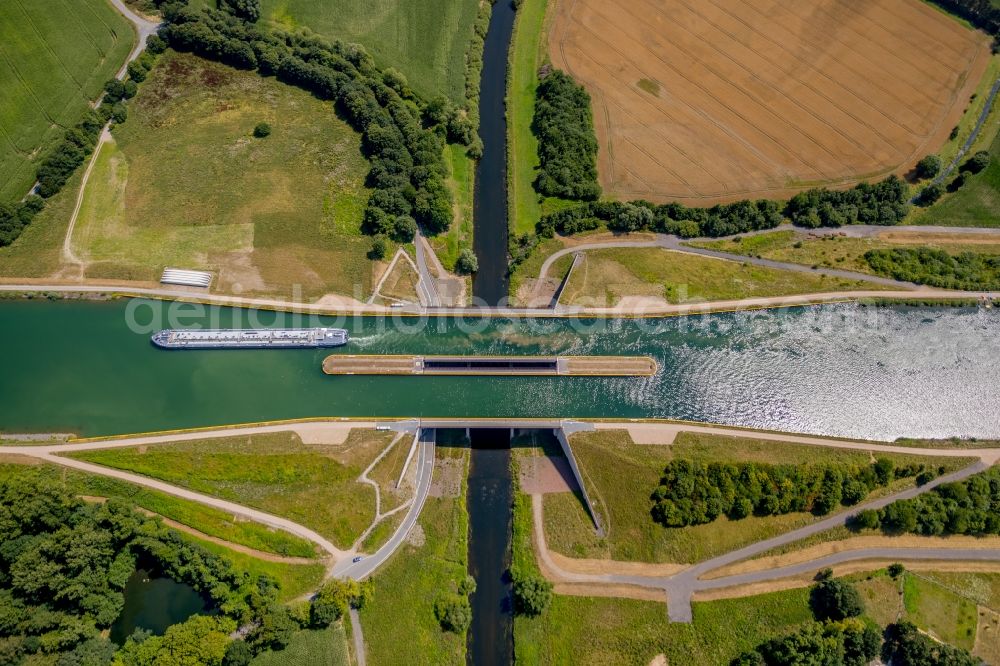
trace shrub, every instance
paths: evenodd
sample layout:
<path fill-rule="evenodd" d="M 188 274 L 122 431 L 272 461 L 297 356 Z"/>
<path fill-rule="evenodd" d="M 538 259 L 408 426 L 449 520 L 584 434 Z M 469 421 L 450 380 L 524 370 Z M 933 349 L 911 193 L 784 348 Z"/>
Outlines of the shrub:
<path fill-rule="evenodd" d="M 264 138 L 270 135 L 272 130 L 271 126 L 266 122 L 260 122 L 254 127 L 253 132 L 253 136 L 257 138 Z"/>
<path fill-rule="evenodd" d="M 905 568 L 903 564 L 899 563 L 893 563 L 887 568 L 887 572 L 892 579 L 897 579 L 905 572 Z"/>
<path fill-rule="evenodd" d="M 460 274 L 471 274 L 478 271 L 478 260 L 474 252 L 469 248 L 463 248 L 460 253 L 455 266 L 456 272 Z"/>
<path fill-rule="evenodd" d="M 918 162 L 915 169 L 916 175 L 920 178 L 931 178 L 935 176 L 940 172 L 942 164 L 940 157 L 932 154 L 925 157 Z"/>
<path fill-rule="evenodd" d="M 465 632 L 471 623 L 472 617 L 471 606 L 467 596 L 450 594 L 439 598 L 435 601 L 434 608 L 436 618 L 444 630 L 459 633 Z"/>
<path fill-rule="evenodd" d="M 130 61 L 127 66 L 127 71 L 129 78 L 137 83 L 142 83 L 146 78 L 148 71 L 138 60 Z"/>
<path fill-rule="evenodd" d="M 546 610 L 551 600 L 552 590 L 552 584 L 536 571 L 523 571 L 517 568 L 511 568 L 515 613 L 531 616 L 538 616 Z"/>
<path fill-rule="evenodd" d="M 220 0 L 220 6 L 224 7 L 229 10 L 232 14 L 251 23 L 259 20 L 261 13 L 261 7 L 260 0 Z"/>
<path fill-rule="evenodd" d="M 827 579 L 821 581 L 811 589 L 810 604 L 814 614 L 818 619 L 838 621 L 862 615 L 865 609 L 863 600 L 855 587 L 845 581 L 834 579 Z"/>
<path fill-rule="evenodd" d="M 368 257 L 373 260 L 382 260 L 387 256 L 389 249 L 389 239 L 383 234 L 378 234 L 373 239 L 372 247 L 368 254 Z"/>
<path fill-rule="evenodd" d="M 323 586 L 312 600 L 310 606 L 309 621 L 311 626 L 318 628 L 326 627 L 346 614 L 350 607 L 361 608 L 370 600 L 373 589 L 370 581 L 361 582 L 348 579 L 334 579 L 329 581 Z"/>
<path fill-rule="evenodd" d="M 114 123 L 119 124 L 123 123 L 127 120 L 128 114 L 126 106 L 122 102 L 117 102 L 112 106 L 111 117 Z"/>
<path fill-rule="evenodd" d="M 104 86 L 105 96 L 105 101 L 113 104 L 125 98 L 126 96 L 125 83 L 114 78 L 107 81 Z"/>
<path fill-rule="evenodd" d="M 899 280 L 949 289 L 978 290 L 991 290 L 1000 288 L 1000 256 L 966 252 L 953 256 L 942 250 L 923 247 L 919 248 L 899 248 L 867 251 L 863 257 L 875 273 Z"/>
<path fill-rule="evenodd" d="M 915 625 L 907 621 L 889 625 L 886 630 L 886 641 L 882 650 L 883 661 L 898 666 L 980 666 L 984 663 L 965 650 L 942 643 L 919 631 Z"/>
<path fill-rule="evenodd" d="M 979 151 L 970 158 L 965 163 L 962 168 L 963 170 L 967 170 L 973 173 L 978 173 L 989 167 L 991 160 L 991 155 L 986 151 Z"/>
<path fill-rule="evenodd" d="M 944 192 L 943 187 L 939 184 L 934 183 L 929 185 L 922 190 L 916 199 L 916 203 L 921 206 L 926 207 L 931 205 L 940 199 Z"/>
<path fill-rule="evenodd" d="M 146 50 L 152 54 L 157 55 L 163 53 L 167 47 L 166 41 L 158 35 L 155 34 L 148 37 L 146 45 Z"/>
<path fill-rule="evenodd" d="M 600 196 L 600 187 L 597 181 L 596 159 L 598 146 L 594 133 L 589 94 L 568 75 L 555 69 L 541 81 L 536 91 L 537 99 L 532 128 L 539 141 L 540 170 L 534 184 L 537 191 L 543 195 L 570 199 L 595 200 Z"/>

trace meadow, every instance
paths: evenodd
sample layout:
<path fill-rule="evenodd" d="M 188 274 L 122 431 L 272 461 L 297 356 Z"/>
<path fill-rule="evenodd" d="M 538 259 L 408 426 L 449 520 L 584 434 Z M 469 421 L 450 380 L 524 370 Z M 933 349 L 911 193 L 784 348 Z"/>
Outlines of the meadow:
<path fill-rule="evenodd" d="M 1000 136 L 997 136 L 989 146 L 989 152 L 992 158 L 990 165 L 980 173 L 968 176 L 964 185 L 954 193 L 947 194 L 938 202 L 929 208 L 915 212 L 911 217 L 912 224 L 921 225 L 998 227 L 1000 227 Z"/>
<path fill-rule="evenodd" d="M 780 270 L 653 248 L 613 248 L 587 251 L 584 260 L 577 265 L 564 291 L 561 303 L 585 306 L 613 306 L 632 296 L 672 303 L 703 300 L 723 300 L 848 290 L 880 289 L 879 285 L 853 280 Z"/>
<path fill-rule="evenodd" d="M 9 0 L 0 12 L 0 123 L 0 202 L 20 200 L 34 183 L 37 164 L 63 135 L 64 129 L 75 124 L 100 93 L 106 80 L 113 77 L 125 61 L 135 42 L 135 33 L 128 21 L 106 0 Z"/>
<path fill-rule="evenodd" d="M 361 298 L 370 291 L 375 264 L 366 257 L 372 241 L 360 234 L 361 216 L 369 193 L 363 182 L 369 166 L 360 151 L 360 137 L 325 104 L 305 92 L 251 72 L 243 72 L 190 55 L 165 53 L 130 105 L 129 119 L 114 130 L 114 141 L 102 146 L 87 188 L 73 238 L 74 251 L 85 264 L 87 278 L 155 280 L 166 265 L 217 271 L 216 289 L 241 293 L 264 293 L 311 298 L 334 292 Z M 259 122 L 268 122 L 273 131 L 263 139 L 251 135 Z"/>
<path fill-rule="evenodd" d="M 342 548 L 349 548 L 375 518 L 375 496 L 371 486 L 357 482 L 357 477 L 389 443 L 393 433 L 353 430 L 344 444 L 303 444 L 296 433 L 284 432 L 173 443 L 146 447 L 118 448 L 72 453 L 71 457 L 147 476 L 284 517 L 311 528 Z"/>
<path fill-rule="evenodd" d="M 420 2 L 401 0 L 382 0 L 367 2 L 352 0 L 262 0 L 263 18 L 293 29 L 303 27 L 330 38 L 363 45 L 382 67 L 395 67 L 404 74 L 413 89 L 428 98 L 445 94 L 457 104 L 463 104 L 465 97 L 465 59 L 478 9 L 478 0 L 424 0 Z"/>
<path fill-rule="evenodd" d="M 635 444 L 624 429 L 576 434 L 571 441 L 588 492 L 607 530 L 606 537 L 598 539 L 579 500 L 570 493 L 546 495 L 544 499 L 545 534 L 550 548 L 569 557 L 683 563 L 700 561 L 813 522 L 816 518 L 811 513 L 794 513 L 764 517 L 752 515 L 740 520 L 730 520 L 723 516 L 710 523 L 682 528 L 663 528 L 652 520 L 650 495 L 656 489 L 664 466 L 670 460 L 682 458 L 700 461 L 772 463 L 778 459 L 784 464 L 826 463 L 866 465 L 871 461 L 868 452 L 780 443 L 763 438 L 733 437 L 681 432 L 671 446 Z M 920 463 L 954 469 L 966 463 L 965 459 L 883 454 L 897 465 Z M 893 481 L 888 488 L 872 493 L 869 498 L 913 485 L 912 478 Z"/>
<path fill-rule="evenodd" d="M 252 666 L 284 666 L 288 664 L 299 666 L 349 666 L 352 662 L 348 653 L 347 636 L 343 622 L 338 622 L 325 629 L 313 629 L 296 632 L 287 646 L 281 650 L 268 650 L 258 655 L 250 662 Z"/>

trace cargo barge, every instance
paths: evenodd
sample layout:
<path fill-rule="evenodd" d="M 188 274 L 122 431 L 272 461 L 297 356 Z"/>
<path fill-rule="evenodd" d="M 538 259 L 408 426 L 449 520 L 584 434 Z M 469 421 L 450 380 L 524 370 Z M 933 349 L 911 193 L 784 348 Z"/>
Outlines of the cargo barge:
<path fill-rule="evenodd" d="M 152 336 L 152 343 L 158 347 L 166 349 L 249 349 L 272 348 L 321 348 L 342 346 L 348 343 L 348 333 L 345 329 L 331 328 L 308 328 L 306 329 L 201 329 L 183 330 L 169 329 L 159 331 Z"/>
<path fill-rule="evenodd" d="M 397 355 L 345 355 L 335 354 L 327 357 L 323 363 L 323 371 L 329 375 L 463 375 L 482 376 L 486 375 L 527 376 L 608 376 L 631 377 L 653 376 L 657 371 L 655 359 L 645 356 L 421 356 Z"/>

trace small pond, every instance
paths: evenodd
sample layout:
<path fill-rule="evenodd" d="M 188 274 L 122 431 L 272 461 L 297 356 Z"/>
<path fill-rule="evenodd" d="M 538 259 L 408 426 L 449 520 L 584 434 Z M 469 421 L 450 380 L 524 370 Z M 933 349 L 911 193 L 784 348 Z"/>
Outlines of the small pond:
<path fill-rule="evenodd" d="M 138 628 L 146 629 L 156 635 L 162 635 L 169 626 L 182 622 L 193 615 L 207 612 L 209 605 L 203 597 L 191 586 L 166 577 L 158 576 L 144 569 L 137 569 L 129 579 L 124 590 L 124 609 L 111 628 L 110 639 L 120 646 Z"/>

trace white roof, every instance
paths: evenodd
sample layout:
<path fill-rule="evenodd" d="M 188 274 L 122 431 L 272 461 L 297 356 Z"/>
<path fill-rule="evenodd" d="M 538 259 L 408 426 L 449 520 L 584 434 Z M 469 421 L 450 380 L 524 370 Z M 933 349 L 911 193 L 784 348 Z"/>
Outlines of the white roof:
<path fill-rule="evenodd" d="M 212 280 L 212 274 L 208 272 L 173 268 L 165 268 L 160 281 L 164 284 L 174 284 L 187 286 L 204 287 L 208 287 Z"/>

